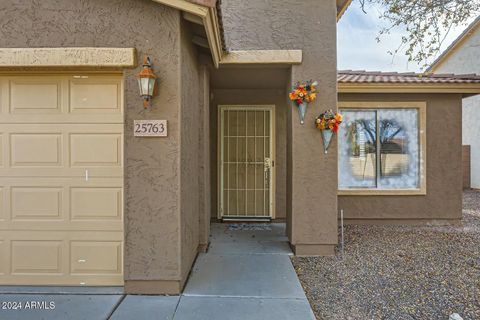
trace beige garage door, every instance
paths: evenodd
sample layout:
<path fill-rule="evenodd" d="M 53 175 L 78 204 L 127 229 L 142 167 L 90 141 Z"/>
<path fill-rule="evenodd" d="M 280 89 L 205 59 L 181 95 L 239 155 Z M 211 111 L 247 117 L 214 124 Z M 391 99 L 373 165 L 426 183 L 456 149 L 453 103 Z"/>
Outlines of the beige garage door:
<path fill-rule="evenodd" d="M 20 76 L 0 75 L 0 284 L 34 285 L 123 285 L 123 280 L 123 107 L 122 75 L 76 74 L 46 75 L 28 74 Z"/>

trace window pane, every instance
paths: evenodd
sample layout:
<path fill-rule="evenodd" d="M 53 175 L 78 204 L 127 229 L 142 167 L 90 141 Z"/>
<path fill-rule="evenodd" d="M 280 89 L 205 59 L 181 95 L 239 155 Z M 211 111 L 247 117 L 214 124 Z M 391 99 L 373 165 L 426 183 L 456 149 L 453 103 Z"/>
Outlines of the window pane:
<path fill-rule="evenodd" d="M 378 111 L 378 118 L 380 145 L 380 167 L 379 188 L 384 189 L 410 189 L 419 187 L 419 149 L 418 126 L 418 109 L 384 109 Z"/>
<path fill-rule="evenodd" d="M 339 185 L 340 189 L 357 188 L 376 188 L 376 111 L 350 110 L 341 110 L 344 119 L 339 131 Z"/>

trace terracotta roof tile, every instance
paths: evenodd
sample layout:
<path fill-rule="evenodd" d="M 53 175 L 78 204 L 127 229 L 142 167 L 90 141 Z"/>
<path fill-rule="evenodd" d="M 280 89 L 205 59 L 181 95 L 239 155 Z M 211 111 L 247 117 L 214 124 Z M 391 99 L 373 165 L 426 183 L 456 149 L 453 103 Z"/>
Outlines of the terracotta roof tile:
<path fill-rule="evenodd" d="M 475 74 L 464 74 L 460 75 L 450 74 L 431 74 L 409 73 L 386 72 L 355 70 L 342 70 L 338 72 L 337 79 L 338 83 L 392 83 L 399 84 L 397 83 L 412 84 L 466 84 L 471 83 L 480 84 L 480 76 Z"/>

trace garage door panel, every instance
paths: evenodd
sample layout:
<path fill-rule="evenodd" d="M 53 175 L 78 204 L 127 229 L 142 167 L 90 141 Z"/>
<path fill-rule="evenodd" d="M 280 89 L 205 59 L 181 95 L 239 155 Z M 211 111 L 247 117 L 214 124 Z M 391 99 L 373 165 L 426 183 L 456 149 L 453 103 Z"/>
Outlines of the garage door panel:
<path fill-rule="evenodd" d="M 0 238 L 0 255 L 2 258 L 2 263 L 0 263 L 0 277 L 10 272 L 8 267 L 10 264 L 10 256 L 8 248 L 8 243 L 2 238 Z"/>
<path fill-rule="evenodd" d="M 81 178 L 53 178 L 11 177 L 9 178 L 0 178 L 0 201 L 4 200 L 3 208 L 6 213 L 0 216 L 0 230 L 85 230 L 112 231 L 123 230 L 123 178 L 92 178 L 87 181 Z"/>
<path fill-rule="evenodd" d="M 70 134 L 70 151 L 71 167 L 91 167 L 102 166 L 119 167 L 121 166 L 122 146 L 122 138 L 121 134 L 107 134 L 103 133 L 89 134 L 84 133 L 82 134 Z"/>
<path fill-rule="evenodd" d="M 4 285 L 26 285 L 49 286 L 123 286 L 123 274 L 101 274 L 97 275 L 93 274 L 69 274 L 68 276 L 61 274 L 58 275 L 52 274 L 45 275 L 41 274 L 15 274 L 4 277 L 0 276 L 0 282 Z"/>
<path fill-rule="evenodd" d="M 0 133 L 0 168 L 3 167 L 5 162 L 4 157 L 7 154 L 4 151 L 5 142 L 4 141 L 5 137 L 3 133 Z"/>
<path fill-rule="evenodd" d="M 75 74 L 12 76 L 0 76 L 0 284 L 19 285 L 123 285 L 123 280 L 123 99 L 123 80 L 121 75 L 91 74 Z"/>
<path fill-rule="evenodd" d="M 12 274 L 19 274 L 23 273 L 30 274 L 58 274 L 63 272 L 62 267 L 62 241 L 54 241 L 50 240 L 46 241 L 38 240 L 33 241 L 21 240 L 13 240 L 11 243 L 11 269 Z"/>
<path fill-rule="evenodd" d="M 26 219 L 31 221 L 34 220 L 48 220 L 55 219 L 57 220 L 62 218 L 63 188 L 41 187 L 13 187 L 11 190 L 11 198 L 12 220 L 19 220 Z"/>
<path fill-rule="evenodd" d="M 93 79 L 86 79 L 75 79 L 70 81 L 70 109 L 72 113 L 121 113 L 121 82 L 118 80 L 107 80 L 101 81 L 97 79 L 92 80 Z"/>
<path fill-rule="evenodd" d="M 0 188 L 9 187 L 58 187 L 104 187 L 123 188 L 123 177 L 96 177 L 86 180 L 82 177 L 52 177 L 48 179 L 41 177 L 0 177 Z"/>
<path fill-rule="evenodd" d="M 41 241 L 52 241 L 65 243 L 67 249 L 71 246 L 68 244 L 72 241 L 110 241 L 114 242 L 119 241 L 123 241 L 123 232 L 120 230 L 100 232 L 93 230 L 75 230 L 71 231 L 67 230 L 9 230 L 5 231 L 1 231 L 0 240 L 8 242 L 9 241 L 30 241 L 34 242 Z"/>
<path fill-rule="evenodd" d="M 10 169 L 0 167 L 0 177 L 28 177 L 37 178 L 60 177 L 85 178 L 88 176 L 89 180 L 96 178 L 123 177 L 123 170 L 121 166 L 117 167 L 79 167 L 74 168 L 56 167 L 45 167 L 40 172 L 37 167 L 21 167 L 17 166 Z"/>
<path fill-rule="evenodd" d="M 14 220 L 3 223 L 0 227 L 0 233 L 10 230 L 14 228 L 19 231 L 23 230 L 40 231 L 85 231 L 108 232 L 117 231 L 123 227 L 123 223 L 118 220 L 113 221 L 111 220 L 71 220 L 72 221 L 64 220 L 55 221 L 57 220 L 46 221 L 45 219 L 41 220 L 28 220 Z M 95 221 L 97 222 L 95 224 L 91 223 Z"/>
<path fill-rule="evenodd" d="M 69 124 L 65 123 L 51 124 L 31 123 L 33 124 L 25 124 L 21 125 L 17 124 L 1 124 L 2 132 L 5 133 L 53 133 L 51 132 L 60 133 L 112 133 L 117 134 L 123 132 L 123 124 L 85 124 L 79 123 L 77 124 L 73 123 Z"/>
<path fill-rule="evenodd" d="M 57 285 L 123 285 L 123 232 L 119 231 L 112 232 L 72 231 L 7 231 L 0 234 L 0 252 L 4 249 L 6 260 L 2 259 L 0 265 L 0 283 L 4 284 Z M 7 245 L 9 240 L 11 244 L 9 254 Z"/>
<path fill-rule="evenodd" d="M 71 261 L 70 265 L 72 274 L 121 274 L 123 262 L 122 259 L 122 241 L 73 241 L 70 243 L 71 255 Z"/>
<path fill-rule="evenodd" d="M 122 124 L 124 120 L 122 115 L 118 115 L 100 114 L 96 115 L 87 113 L 83 114 L 73 114 L 63 115 L 65 114 L 51 115 L 39 114 L 32 118 L 32 115 L 20 114 L 0 114 L 0 124 L 9 123 L 28 124 L 51 123 L 64 123 L 68 122 L 73 124 L 74 123 L 108 124 Z"/>
<path fill-rule="evenodd" d="M 71 191 L 71 216 L 73 220 L 93 220 L 121 220 L 122 216 L 122 189 L 120 188 L 90 187 L 92 188 L 71 188 L 70 193 Z"/>
<path fill-rule="evenodd" d="M 52 114 L 61 113 L 66 115 L 81 114 L 123 114 L 122 94 L 123 90 L 123 80 L 121 75 L 102 76 L 90 74 L 81 74 L 83 75 L 43 76 L 31 76 L 27 77 L 15 76 L 5 76 L 1 78 L 4 82 L 6 97 L 0 101 L 3 101 L 9 105 L 9 113 L 16 114 L 22 113 L 41 114 Z"/>
<path fill-rule="evenodd" d="M 0 123 L 107 123 L 123 123 L 123 80 L 121 74 L 100 75 L 96 74 L 81 73 L 68 75 L 16 76 L 0 76 Z"/>
<path fill-rule="evenodd" d="M 38 124 L 4 125 L 0 124 L 2 129 L 9 138 L 6 146 L 0 142 L 0 150 L 6 152 L 6 158 L 10 159 L 5 166 L 0 166 L 0 176 L 10 176 L 53 177 L 58 176 L 83 177 L 87 175 L 91 177 L 102 177 L 123 176 L 123 125 L 119 124 L 60 124 L 56 125 Z"/>
<path fill-rule="evenodd" d="M 9 82 L 10 88 L 10 113 L 28 113 L 32 114 L 53 113 L 61 113 L 61 91 L 62 93 L 61 79 L 55 80 L 51 78 L 38 77 L 34 77 L 27 80 L 12 80 Z"/>
<path fill-rule="evenodd" d="M 35 133 L 35 134 L 22 133 L 10 134 L 10 144 L 11 166 L 28 166 L 32 167 L 51 166 L 62 166 L 62 135 L 58 133 L 46 134 Z"/>
<path fill-rule="evenodd" d="M 0 187 L 0 225 L 7 219 L 7 215 L 6 214 L 8 211 L 7 204 L 10 204 L 10 200 L 9 202 L 7 198 L 6 200 L 7 194 L 7 190 L 4 186 Z"/>

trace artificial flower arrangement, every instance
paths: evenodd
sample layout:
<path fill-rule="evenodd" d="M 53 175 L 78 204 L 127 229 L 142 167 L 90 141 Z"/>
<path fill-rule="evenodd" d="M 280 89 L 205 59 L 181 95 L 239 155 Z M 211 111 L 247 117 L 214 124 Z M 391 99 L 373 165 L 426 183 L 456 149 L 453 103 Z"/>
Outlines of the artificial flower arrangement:
<path fill-rule="evenodd" d="M 321 130 L 325 130 L 327 129 L 332 131 L 337 134 L 339 127 L 343 120 L 343 116 L 340 113 L 336 112 L 334 113 L 331 109 L 326 111 L 319 115 L 316 119 L 316 127 Z"/>
<path fill-rule="evenodd" d="M 294 89 L 289 95 L 290 100 L 294 102 L 297 105 L 299 112 L 301 123 L 302 124 L 304 123 L 304 119 L 306 111 L 307 104 L 314 101 L 317 97 L 316 88 L 319 82 L 310 80 L 305 83 L 297 83 Z"/>
<path fill-rule="evenodd" d="M 343 116 L 338 112 L 334 112 L 330 109 L 322 113 L 316 118 L 315 123 L 317 128 L 321 131 L 322 137 L 325 153 L 327 153 L 333 134 L 337 133 L 341 124 L 343 120 Z"/>

